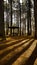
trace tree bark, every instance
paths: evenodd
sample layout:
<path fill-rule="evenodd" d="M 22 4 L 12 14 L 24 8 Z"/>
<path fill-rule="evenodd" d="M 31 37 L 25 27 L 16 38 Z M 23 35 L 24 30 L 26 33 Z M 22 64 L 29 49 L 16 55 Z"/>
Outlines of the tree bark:
<path fill-rule="evenodd" d="M 11 3 L 11 21 L 10 26 L 12 27 L 12 0 L 11 1 L 10 5 Z M 10 30 L 10 35 L 12 35 L 12 28 Z"/>
<path fill-rule="evenodd" d="M 0 37 L 3 39 L 5 39 L 5 34 L 4 23 L 4 1 L 2 0 L 0 0 Z"/>
<path fill-rule="evenodd" d="M 28 4 L 26 5 L 28 5 L 27 16 L 27 23 L 28 21 L 27 25 L 28 23 L 27 29 L 28 27 L 28 35 L 31 35 L 31 2 L 32 1 L 28 0 Z"/>
<path fill-rule="evenodd" d="M 37 0 L 34 0 L 34 11 L 35 23 L 35 38 L 37 38 Z"/>
<path fill-rule="evenodd" d="M 20 29 L 19 27 L 20 33 L 20 37 L 21 35 L 21 5 L 20 0 L 18 0 L 19 7 L 19 11 L 20 19 Z"/>

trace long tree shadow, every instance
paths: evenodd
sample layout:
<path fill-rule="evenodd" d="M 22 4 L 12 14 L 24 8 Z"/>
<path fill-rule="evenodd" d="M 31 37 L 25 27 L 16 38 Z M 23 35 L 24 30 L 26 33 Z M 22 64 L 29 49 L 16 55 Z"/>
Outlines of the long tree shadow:
<path fill-rule="evenodd" d="M 26 51 L 32 44 L 34 40 L 32 40 L 26 47 L 22 49 L 23 50 L 17 53 L 13 56 L 12 55 L 11 59 L 9 59 L 5 65 L 10 65 L 15 61 L 16 61 L 18 57 Z"/>
<path fill-rule="evenodd" d="M 29 41 L 28 39 L 27 41 L 21 44 L 19 42 L 19 45 L 14 47 L 15 48 L 13 48 L 9 50 L 7 50 L 0 55 L 1 56 L 0 59 L 2 58 L 8 54 L 13 51 L 17 48 L 20 47 L 25 44 L 25 43 Z"/>
<path fill-rule="evenodd" d="M 37 44 L 32 54 L 31 55 L 28 59 L 26 63 L 27 64 L 22 64 L 25 65 L 33 65 L 37 57 Z"/>
<path fill-rule="evenodd" d="M 1 42 L 0 46 L 0 50 L 4 49 L 8 47 L 18 43 L 24 40 L 28 39 L 28 38 L 23 38 L 24 39 L 19 39 L 19 40 L 11 43 L 10 40 L 7 40 L 2 43 L 1 41 L 0 44 Z M 10 42 L 10 44 L 5 44 L 6 41 L 6 43 Z M 33 38 L 29 38 L 30 41 L 30 39 L 31 39 Z M 2 44 L 4 45 L 1 45 Z"/>
<path fill-rule="evenodd" d="M 10 41 L 10 44 L 8 44 L 0 45 L 0 50 L 4 49 L 8 47 L 18 43 L 24 40 L 25 39 L 22 39 L 11 43 Z"/>

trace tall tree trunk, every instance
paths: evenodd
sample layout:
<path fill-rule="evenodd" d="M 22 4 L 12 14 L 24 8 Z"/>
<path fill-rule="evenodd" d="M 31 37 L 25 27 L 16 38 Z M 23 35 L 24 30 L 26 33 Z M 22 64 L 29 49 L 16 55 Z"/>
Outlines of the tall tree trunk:
<path fill-rule="evenodd" d="M 11 19 L 10 26 L 12 27 L 12 0 L 11 0 L 10 5 L 11 3 Z M 10 35 L 12 35 L 12 28 L 10 30 Z"/>
<path fill-rule="evenodd" d="M 21 35 L 21 4 L 19 2 L 20 13 L 20 37 Z"/>
<path fill-rule="evenodd" d="M 2 39 L 5 39 L 5 35 L 4 24 L 4 1 L 2 0 L 0 0 L 0 35 Z"/>
<path fill-rule="evenodd" d="M 26 5 L 28 5 L 27 16 L 27 20 L 28 24 L 27 22 L 28 27 L 27 25 L 28 31 L 28 35 L 31 35 L 31 4 L 30 0 L 28 0 L 28 4 Z"/>
<path fill-rule="evenodd" d="M 28 36 L 29 34 L 29 11 L 27 11 L 27 24 Z"/>
<path fill-rule="evenodd" d="M 31 9 L 29 9 L 29 35 L 31 35 Z"/>
<path fill-rule="evenodd" d="M 37 38 L 37 0 L 34 0 L 34 11 L 35 23 L 35 38 Z"/>

